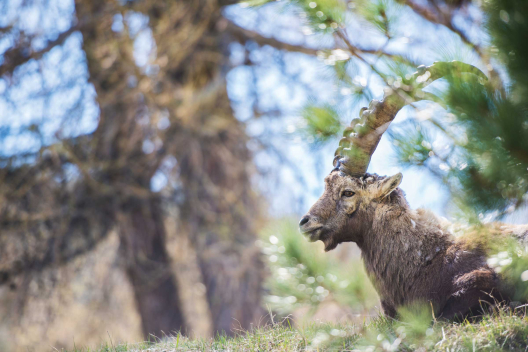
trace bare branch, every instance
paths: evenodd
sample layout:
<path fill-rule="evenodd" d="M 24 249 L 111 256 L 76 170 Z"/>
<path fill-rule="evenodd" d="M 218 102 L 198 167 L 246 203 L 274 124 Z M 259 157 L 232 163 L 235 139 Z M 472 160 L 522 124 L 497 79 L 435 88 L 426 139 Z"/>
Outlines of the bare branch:
<path fill-rule="evenodd" d="M 241 2 L 241 0 L 219 0 L 219 5 L 222 6 L 227 6 L 237 4 Z"/>
<path fill-rule="evenodd" d="M 4 27 L 0 27 L 0 33 L 6 33 L 10 31 L 13 27 L 12 25 L 8 25 Z"/>
<path fill-rule="evenodd" d="M 268 45 L 277 49 L 292 52 L 298 52 L 315 56 L 322 51 L 330 51 L 338 48 L 311 48 L 300 45 L 296 45 L 283 42 L 274 38 L 265 37 L 258 33 L 241 27 L 230 21 L 229 20 L 226 30 L 230 32 L 236 40 L 242 43 L 249 41 L 253 41 L 261 46 Z M 346 50 L 348 50 L 352 56 L 356 57 L 363 61 L 365 61 L 361 54 L 367 54 L 385 56 L 392 58 L 396 58 L 397 57 L 403 60 L 407 60 L 399 55 L 389 53 L 379 49 L 368 49 L 355 46 L 348 41 L 345 35 L 338 30 L 337 34 L 344 42 L 346 46 Z"/>
<path fill-rule="evenodd" d="M 317 55 L 318 51 L 326 49 L 316 49 L 310 48 L 300 45 L 295 45 L 283 42 L 278 40 L 274 38 L 265 37 L 258 33 L 241 27 L 237 25 L 230 21 L 229 21 L 226 29 L 235 39 L 241 43 L 244 43 L 248 41 L 253 41 L 262 46 L 268 45 L 277 49 L 292 52 L 298 52 L 313 56 Z"/>
<path fill-rule="evenodd" d="M 7 74 L 12 74 L 17 67 L 27 62 L 32 59 L 38 60 L 45 54 L 58 45 L 62 45 L 69 36 L 79 28 L 77 26 L 73 26 L 66 31 L 60 34 L 55 40 L 48 42 L 48 44 L 45 48 L 41 50 L 28 53 L 26 51 L 27 47 L 20 47 L 16 46 L 9 50 L 4 53 L 4 63 L 0 67 L 0 76 Z"/>
<path fill-rule="evenodd" d="M 416 13 L 422 17 L 430 22 L 438 24 L 444 24 L 442 20 L 438 18 L 436 14 L 428 8 L 425 6 L 416 3 L 411 0 L 400 0 L 400 2 L 408 6 Z"/>
<path fill-rule="evenodd" d="M 367 65 L 383 79 L 384 79 L 383 75 L 376 69 L 374 65 L 366 61 L 366 59 L 361 55 L 365 54 L 374 55 L 380 57 L 384 56 L 393 59 L 398 60 L 412 66 L 417 66 L 417 64 L 409 59 L 403 56 L 398 54 L 394 54 L 387 52 L 383 50 L 384 46 L 378 49 L 370 49 L 360 48 L 352 44 L 344 31 L 340 30 L 335 32 L 335 36 L 342 40 L 345 45 L 352 56 L 356 57 Z"/>
<path fill-rule="evenodd" d="M 442 25 L 446 27 L 455 33 L 461 38 L 463 42 L 472 47 L 481 57 L 483 54 L 483 49 L 477 44 L 473 43 L 465 33 L 459 29 L 454 26 L 451 20 L 451 16 L 449 16 L 443 13 L 439 17 L 432 11 L 426 7 L 416 3 L 411 0 L 402 0 L 402 2 L 408 6 L 416 13 L 428 21 L 433 23 Z"/>

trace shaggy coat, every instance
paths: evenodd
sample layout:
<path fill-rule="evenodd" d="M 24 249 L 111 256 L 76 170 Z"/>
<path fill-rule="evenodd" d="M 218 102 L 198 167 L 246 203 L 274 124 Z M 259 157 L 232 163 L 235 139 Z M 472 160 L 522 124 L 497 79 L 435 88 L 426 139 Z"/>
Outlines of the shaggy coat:
<path fill-rule="evenodd" d="M 435 316 L 447 319 L 481 313 L 483 306 L 508 299 L 508 295 L 495 271 L 487 265 L 485 249 L 480 244 L 455 238 L 448 229 L 449 223 L 440 221 L 435 215 L 423 209 L 411 210 L 402 191 L 398 187 L 402 178 L 401 173 L 391 177 L 383 177 L 373 174 L 366 174 L 361 177 L 353 177 L 334 169 L 325 179 L 325 192 L 300 221 L 300 230 L 313 241 L 320 240 L 324 242 L 326 251 L 333 249 L 341 242 L 356 242 L 361 250 L 365 267 L 380 297 L 383 310 L 386 315 L 394 317 L 399 307 L 425 303 L 433 308 Z M 516 231 L 519 237 L 526 236 L 526 228 L 510 226 L 509 231 Z"/>

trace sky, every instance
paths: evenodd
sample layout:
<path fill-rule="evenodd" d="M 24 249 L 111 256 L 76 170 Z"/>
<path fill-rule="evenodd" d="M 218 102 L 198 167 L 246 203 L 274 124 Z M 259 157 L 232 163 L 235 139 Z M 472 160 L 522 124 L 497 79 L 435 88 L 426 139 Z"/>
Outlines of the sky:
<path fill-rule="evenodd" d="M 312 203 L 323 193 L 323 178 L 331 171 L 334 152 L 337 145 L 337 139 L 325 145 L 312 145 L 298 132 L 302 125 L 302 119 L 299 115 L 306 103 L 313 100 L 344 105 L 339 107 L 347 123 L 358 115 L 360 108 L 367 105 L 366 101 L 355 105 L 341 100 L 335 103 L 336 88 L 330 73 L 332 70 L 321 60 L 297 53 L 285 55 L 286 66 L 299 71 L 298 80 L 307 84 L 316 84 L 311 93 L 317 96 L 306 96 L 307 91 L 284 81 L 282 72 L 275 67 L 267 68 L 262 81 L 261 94 L 265 100 L 268 95 L 274 96 L 270 100 L 282 107 L 283 115 L 279 121 L 273 119 L 274 129 L 279 131 L 276 142 L 298 170 L 294 172 L 290 168 L 281 166 L 280 177 L 282 184 L 272 190 L 269 199 L 271 213 L 276 216 L 289 213 L 299 215 L 307 211 Z M 233 6 L 226 10 L 226 16 L 239 25 L 285 42 L 318 48 L 331 47 L 335 44 L 331 38 L 310 33 L 299 18 L 287 7 L 277 6 L 257 10 Z M 387 137 L 383 136 L 369 167 L 368 172 L 386 175 L 402 172 L 404 176 L 401 187 L 405 192 L 412 208 L 425 207 L 442 216 L 446 215 L 446 205 L 448 201 L 448 194 L 442 183 L 427 171 L 414 168 L 403 169 L 397 165 L 393 148 Z M 232 69 L 228 77 L 228 86 L 231 97 L 237 100 L 244 96 L 245 82 L 251 79 L 246 67 Z M 263 131 L 270 121 L 251 120 L 248 106 L 235 104 L 235 113 L 240 120 L 247 121 L 249 133 Z M 368 79 L 375 98 L 381 99 L 383 92 L 383 83 Z M 274 163 L 273 159 L 267 155 L 257 155 L 256 164 Z M 359 69 L 358 79 L 365 80 L 369 75 L 369 71 L 365 66 Z M 404 109 L 394 122 L 401 122 L 407 118 L 409 109 Z M 408 35 L 417 30 L 416 25 L 412 24 L 403 29 Z M 441 29 L 437 35 L 439 40 L 450 41 L 443 36 L 451 34 Z M 405 50 L 406 41 L 401 41 L 399 49 L 396 45 L 392 50 Z M 351 23 L 349 33 L 354 33 L 359 24 Z M 423 63 L 430 64 L 437 58 L 432 56 Z M 272 95 L 267 92 L 268 86 L 274 88 Z M 297 174 L 301 174 L 305 182 L 300 182 Z M 428 50 L 423 50 L 423 56 L 428 57 Z M 428 29 L 438 33 L 438 27 Z M 351 34 L 353 40 L 362 37 Z M 372 47 L 373 43 L 366 43 L 364 47 Z M 406 12 L 403 16 L 416 16 Z"/>
<path fill-rule="evenodd" d="M 262 173 L 254 179 L 255 186 L 262 191 L 272 216 L 281 217 L 286 215 L 301 216 L 323 192 L 323 178 L 332 168 L 332 162 L 337 140 L 321 145 L 312 143 L 302 133 L 301 109 L 309 102 L 330 103 L 339 109 L 346 123 L 357 116 L 361 107 L 367 105 L 367 100 L 355 104 L 343 90 L 334 85 L 331 68 L 323 60 L 298 53 L 285 53 L 281 55 L 274 49 L 267 47 L 251 50 L 250 58 L 256 64 L 251 66 L 239 65 L 243 57 L 244 47 L 234 43 L 231 48 L 232 67 L 227 76 L 228 92 L 236 117 L 246 124 L 248 133 L 271 147 L 262 152 L 254 141 L 250 141 L 250 147 L 255 153 L 255 162 Z M 22 67 L 14 87 L 7 89 L 6 82 L 0 79 L 0 132 L 10 130 L 10 135 L 0 139 L 0 145 L 3 155 L 14 153 L 22 148 L 35 149 L 40 143 L 32 133 L 23 128 L 32 123 L 39 124 L 47 143 L 52 143 L 57 129 L 68 136 L 92 132 L 97 125 L 98 110 L 93 89 L 87 82 L 88 75 L 81 46 L 82 36 L 76 32 L 61 47 L 51 50 L 39 63 L 32 61 Z M 401 7 L 395 20 L 399 37 L 388 49 L 397 52 L 410 52 L 426 66 L 439 59 L 456 58 L 469 63 L 479 65 L 476 55 L 462 45 L 459 38 L 443 27 L 430 24 L 407 9 Z M 257 9 L 236 5 L 225 8 L 225 16 L 240 26 L 285 42 L 317 48 L 327 48 L 335 46 L 332 37 L 312 33 L 295 10 L 280 2 Z M 388 138 L 384 135 L 372 159 L 368 172 L 386 175 L 402 172 L 404 176 L 401 186 L 412 208 L 425 207 L 442 216 L 449 216 L 448 209 L 449 196 L 441 181 L 427 171 L 414 168 L 403 169 L 397 165 L 394 150 Z M 70 0 L 50 0 L 43 12 L 41 7 L 26 9 L 17 24 L 30 33 L 42 34 L 41 45 L 69 27 L 74 3 Z M 138 66 L 148 71 L 150 59 L 155 56 L 155 47 L 148 26 L 148 21 L 143 15 L 131 15 L 124 19 L 118 14 L 114 19 L 113 30 L 121 31 L 125 20 L 135 36 L 134 53 Z M 383 41 L 357 21 L 349 21 L 348 32 L 352 41 L 370 48 L 382 45 Z M 383 84 L 371 76 L 368 68 L 359 65 L 356 78 L 369 84 L 375 98 L 382 98 Z M 0 26 L 12 21 L 22 0 L 7 0 L 0 16 Z M 469 35 L 475 39 L 482 35 L 478 29 L 456 17 L 457 25 L 468 30 Z M 152 180 L 152 190 L 159 191 L 167 180 L 160 171 Z M 398 116 L 393 126 L 413 116 L 412 109 L 405 108 Z M 265 111 L 280 111 L 279 117 L 272 113 L 256 118 L 253 114 L 254 105 Z M 418 104 L 419 108 L 432 113 L 445 113 L 433 104 Z M 12 38 L 4 37 L 0 42 L 0 53 L 8 47 Z M 478 21 L 480 14 L 473 8 L 469 9 Z"/>

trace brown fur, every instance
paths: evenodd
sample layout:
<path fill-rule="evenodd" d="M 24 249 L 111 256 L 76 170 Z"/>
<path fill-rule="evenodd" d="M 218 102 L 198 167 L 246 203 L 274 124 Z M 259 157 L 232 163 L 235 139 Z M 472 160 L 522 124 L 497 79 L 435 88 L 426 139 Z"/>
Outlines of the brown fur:
<path fill-rule="evenodd" d="M 431 304 L 436 317 L 451 319 L 481 312 L 483 301 L 491 303 L 508 299 L 494 270 L 487 265 L 484 245 L 469 239 L 457 240 L 447 228 L 449 224 L 441 221 L 432 213 L 423 209 L 411 210 L 402 191 L 397 187 L 401 181 L 401 174 L 385 178 L 374 174 L 366 174 L 361 177 L 351 177 L 335 169 L 325 179 L 325 192 L 301 221 L 300 230 L 313 241 L 320 240 L 324 242 L 326 251 L 333 249 L 341 242 L 356 242 L 362 252 L 362 257 L 367 271 L 380 296 L 383 310 L 388 316 L 395 316 L 398 307 L 419 303 Z M 347 197 L 343 195 L 344 190 L 356 192 L 353 196 Z M 519 237 L 525 236 L 526 230 L 516 230 L 523 232 Z"/>

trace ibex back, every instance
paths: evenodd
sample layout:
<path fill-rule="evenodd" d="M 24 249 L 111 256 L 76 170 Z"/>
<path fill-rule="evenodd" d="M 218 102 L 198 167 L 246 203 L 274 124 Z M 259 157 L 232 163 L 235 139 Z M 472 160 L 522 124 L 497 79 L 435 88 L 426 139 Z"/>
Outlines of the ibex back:
<path fill-rule="evenodd" d="M 439 78 L 451 70 L 479 73 L 471 66 L 457 62 L 449 63 L 435 63 L 432 67 L 420 67 L 415 77 L 426 77 L 406 91 L 390 90 L 385 96 L 383 102 L 373 101 L 368 109 L 345 130 L 334 160 L 334 168 L 325 179 L 325 190 L 321 197 L 300 221 L 300 231 L 312 241 L 322 240 L 326 251 L 332 250 L 341 242 L 356 242 L 361 250 L 366 269 L 379 293 L 384 313 L 393 317 L 401 306 L 424 303 L 432 306 L 435 316 L 449 319 L 480 313 L 482 306 L 508 300 L 508 294 L 496 272 L 487 265 L 485 249 L 471 241 L 457 240 L 447 229 L 447 224 L 426 210 L 411 210 L 402 191 L 398 187 L 402 179 L 401 173 L 388 178 L 366 173 L 369 161 L 383 133 L 401 108 L 409 102 L 427 96 L 420 90 L 433 80 Z M 516 230 L 518 235 L 526 235 L 526 228 L 509 226 L 507 231 Z"/>

